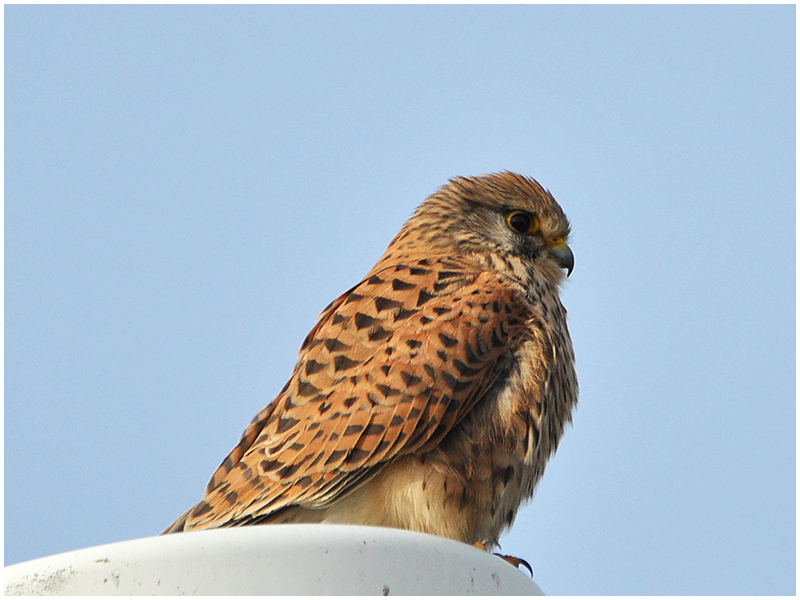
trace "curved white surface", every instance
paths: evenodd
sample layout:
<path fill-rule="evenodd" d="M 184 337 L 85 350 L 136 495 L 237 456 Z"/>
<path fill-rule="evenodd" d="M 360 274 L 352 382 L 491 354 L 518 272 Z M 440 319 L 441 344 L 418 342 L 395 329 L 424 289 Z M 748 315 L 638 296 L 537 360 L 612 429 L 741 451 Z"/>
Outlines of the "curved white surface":
<path fill-rule="evenodd" d="M 270 525 L 183 533 L 140 539 L 84 549 L 8 566 L 4 570 L 4 586 L 6 595 L 313 595 L 357 594 L 362 595 L 542 595 L 541 591 L 529 577 L 498 557 L 464 544 L 433 536 L 394 529 L 337 525 Z"/>

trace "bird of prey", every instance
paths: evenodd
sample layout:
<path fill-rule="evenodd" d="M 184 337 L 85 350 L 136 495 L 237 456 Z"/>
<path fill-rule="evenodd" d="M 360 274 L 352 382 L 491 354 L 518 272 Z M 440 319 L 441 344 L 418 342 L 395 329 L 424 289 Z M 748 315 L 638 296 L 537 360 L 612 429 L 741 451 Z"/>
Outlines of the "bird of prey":
<path fill-rule="evenodd" d="M 331 523 L 382 526 L 423 532 L 489 548 L 495 547 L 501 532 L 511 525 L 521 504 L 531 497 L 575 407 L 578 393 L 574 353 L 558 288 L 573 269 L 574 257 L 566 242 L 571 228 L 559 204 L 534 180 L 508 171 L 477 177 L 456 177 L 425 200 L 407 221 L 370 273 L 327 306 L 302 344 L 292 376 L 274 400 L 253 419 L 234 448 L 211 477 L 201 501 L 176 520 L 164 533 L 212 528 L 281 523 Z"/>

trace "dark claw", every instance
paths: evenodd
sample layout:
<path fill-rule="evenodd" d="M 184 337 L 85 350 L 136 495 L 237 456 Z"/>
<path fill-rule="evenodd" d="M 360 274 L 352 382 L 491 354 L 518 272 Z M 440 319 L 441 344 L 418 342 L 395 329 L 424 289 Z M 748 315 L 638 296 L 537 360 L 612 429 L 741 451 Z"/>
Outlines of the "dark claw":
<path fill-rule="evenodd" d="M 533 570 L 529 563 L 523 559 L 516 559 L 520 562 L 519 563 L 526 568 L 529 572 L 530 577 L 533 578 Z"/>
<path fill-rule="evenodd" d="M 533 570 L 529 563 L 523 559 L 516 557 L 495 553 L 495 555 L 501 558 L 518 569 L 520 565 L 524 566 L 529 572 L 532 579 L 533 577 Z"/>

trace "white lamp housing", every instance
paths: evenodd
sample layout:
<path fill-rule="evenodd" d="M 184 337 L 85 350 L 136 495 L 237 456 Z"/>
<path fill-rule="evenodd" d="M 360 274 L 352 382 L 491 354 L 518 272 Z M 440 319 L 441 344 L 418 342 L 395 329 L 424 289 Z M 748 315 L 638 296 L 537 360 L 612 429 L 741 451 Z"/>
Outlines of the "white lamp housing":
<path fill-rule="evenodd" d="M 394 529 L 343 525 L 267 525 L 191 532 L 139 539 L 78 550 L 8 566 L 4 570 L 5 595 L 391 595 L 544 595 L 530 577 L 496 556 L 465 544 L 434 536 Z"/>

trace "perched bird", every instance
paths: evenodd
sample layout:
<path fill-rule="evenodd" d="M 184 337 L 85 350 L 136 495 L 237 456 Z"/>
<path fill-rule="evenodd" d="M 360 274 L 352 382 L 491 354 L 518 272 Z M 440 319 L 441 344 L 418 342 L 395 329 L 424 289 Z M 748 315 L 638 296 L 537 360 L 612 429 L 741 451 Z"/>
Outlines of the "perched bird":
<path fill-rule="evenodd" d="M 571 228 L 559 204 L 535 180 L 504 172 L 472 178 L 455 178 L 419 206 L 369 273 L 324 310 L 302 345 L 291 378 L 278 395 L 247 427 L 240 441 L 213 475 L 200 502 L 176 520 L 164 533 L 211 528 L 280 523 L 332 523 L 383 526 L 429 533 L 489 548 L 494 547 L 502 531 L 511 525 L 521 504 L 532 495 L 576 405 L 578 392 L 573 351 L 558 287 L 573 269 L 574 257 L 566 242 Z"/>

